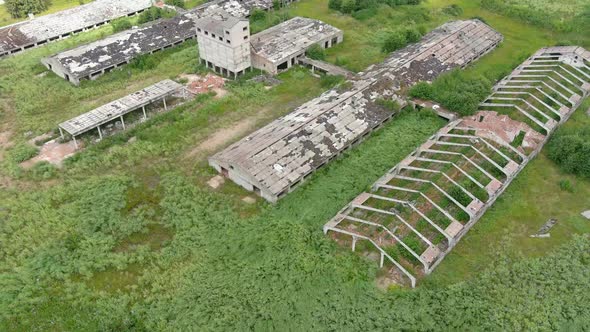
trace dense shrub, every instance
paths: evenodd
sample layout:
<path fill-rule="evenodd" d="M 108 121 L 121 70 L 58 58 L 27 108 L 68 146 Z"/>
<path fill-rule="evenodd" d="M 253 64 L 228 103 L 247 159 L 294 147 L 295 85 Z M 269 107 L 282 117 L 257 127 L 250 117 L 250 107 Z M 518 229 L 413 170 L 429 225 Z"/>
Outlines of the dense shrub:
<path fill-rule="evenodd" d="M 258 21 L 262 20 L 266 18 L 266 12 L 263 10 L 259 9 L 255 9 L 251 12 L 250 19 L 252 21 Z"/>
<path fill-rule="evenodd" d="M 120 19 L 113 20 L 111 23 L 114 32 L 118 32 L 130 29 L 132 28 L 132 24 L 128 19 L 124 18 L 120 18 Z"/>
<path fill-rule="evenodd" d="M 154 6 L 146 10 L 139 15 L 138 22 L 140 24 L 142 24 L 153 21 L 163 18 L 170 18 L 174 16 L 175 12 L 172 10 L 162 9 Z"/>
<path fill-rule="evenodd" d="M 327 88 L 331 88 L 345 81 L 344 77 L 339 75 L 324 75 L 321 77 L 321 81 L 320 83 L 322 87 Z"/>
<path fill-rule="evenodd" d="M 183 0 L 166 0 L 166 4 L 174 6 L 180 8 L 185 9 L 186 7 L 185 1 Z"/>
<path fill-rule="evenodd" d="M 53 178 L 57 173 L 57 168 L 53 165 L 46 161 L 41 161 L 33 166 L 30 171 L 33 178 L 37 180 L 45 180 Z"/>
<path fill-rule="evenodd" d="M 26 17 L 30 13 L 37 14 L 48 9 L 51 4 L 51 0 L 5 0 L 5 7 L 8 13 L 14 18 L 21 18 Z"/>
<path fill-rule="evenodd" d="M 386 53 L 390 53 L 406 46 L 407 44 L 412 43 L 418 42 L 423 35 L 417 27 L 407 28 L 408 29 L 396 30 L 392 31 L 387 34 L 382 43 L 382 51 Z"/>
<path fill-rule="evenodd" d="M 476 76 L 472 77 L 462 71 L 456 70 L 449 73 L 445 74 L 436 79 L 432 84 L 421 82 L 412 87 L 410 91 L 410 97 L 436 101 L 446 108 L 461 115 L 470 115 L 476 112 L 479 104 L 489 95 L 492 86 L 492 82 L 484 76 Z"/>
<path fill-rule="evenodd" d="M 39 153 L 39 149 L 28 144 L 24 143 L 19 143 L 9 150 L 9 157 L 13 162 L 18 163 L 28 160 L 35 156 Z"/>
<path fill-rule="evenodd" d="M 463 9 L 458 5 L 457 4 L 454 4 L 447 6 L 442 9 L 443 13 L 453 16 L 459 16 L 463 13 Z"/>
<path fill-rule="evenodd" d="M 326 56 L 324 48 L 317 44 L 313 44 L 306 52 L 306 54 L 309 58 L 317 60 L 324 60 Z"/>
<path fill-rule="evenodd" d="M 567 131 L 561 129 L 552 137 L 547 146 L 548 157 L 555 162 L 563 171 L 585 177 L 590 179 L 590 128 L 581 128 Z"/>

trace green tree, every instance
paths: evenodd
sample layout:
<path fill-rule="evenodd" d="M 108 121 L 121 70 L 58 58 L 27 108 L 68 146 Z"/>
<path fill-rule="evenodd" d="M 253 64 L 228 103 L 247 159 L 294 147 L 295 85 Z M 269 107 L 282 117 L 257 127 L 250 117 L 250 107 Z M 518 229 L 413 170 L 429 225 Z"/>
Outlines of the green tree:
<path fill-rule="evenodd" d="M 6 0 L 5 3 L 6 9 L 10 15 L 14 18 L 21 18 L 26 16 L 30 13 L 37 14 L 48 9 L 51 4 L 50 0 Z"/>

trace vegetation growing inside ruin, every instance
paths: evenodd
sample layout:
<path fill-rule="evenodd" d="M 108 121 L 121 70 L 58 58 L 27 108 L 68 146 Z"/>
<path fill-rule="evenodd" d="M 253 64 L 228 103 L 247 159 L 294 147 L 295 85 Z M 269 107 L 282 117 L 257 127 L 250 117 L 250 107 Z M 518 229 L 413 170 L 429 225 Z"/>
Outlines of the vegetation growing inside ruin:
<path fill-rule="evenodd" d="M 442 75 L 431 84 L 425 82 L 421 82 L 412 87 L 410 91 L 410 97 L 436 101 L 449 110 L 464 116 L 474 114 L 477 110 L 479 105 L 490 93 L 493 83 L 487 78 L 482 75 L 473 76 L 457 69 L 452 72 Z"/>
<path fill-rule="evenodd" d="M 312 77 L 307 70 L 294 69 L 279 76 L 283 83 L 268 90 L 261 85 L 241 82 L 228 88 L 228 95 L 218 100 L 210 94 L 89 147 L 57 170 L 42 164 L 27 172 L 21 169 L 10 151 L 33 137 L 53 129 L 57 123 L 163 79 L 186 73 L 201 73 L 193 42 L 149 56 L 155 66 L 127 66 L 76 87 L 48 72 L 38 63 L 41 57 L 113 33 L 110 25 L 0 61 L 0 133 L 10 132 L 11 149 L 0 139 L 0 312 L 0 330 L 261 330 L 457 329 L 524 330 L 589 330 L 589 280 L 590 224 L 578 213 L 589 208 L 590 181 L 561 171 L 543 152 L 527 166 L 488 212 L 416 291 L 396 288 L 382 291 L 374 286 L 385 275 L 376 263 L 342 248 L 321 232 L 321 225 L 444 124 L 429 112 L 402 113 L 365 141 L 312 176 L 308 182 L 274 206 L 259 201 L 251 206 L 241 200 L 247 193 L 230 182 L 214 191 L 205 184 L 215 173 L 207 166 L 206 157 L 211 153 L 200 146 L 219 130 L 248 121 L 249 128 L 224 142 L 225 146 L 331 87 L 336 79 Z M 538 48 L 566 41 L 590 47 L 589 35 L 549 31 L 483 10 L 477 1 L 431 0 L 420 5 L 391 7 L 382 5 L 372 17 L 355 14 L 357 18 L 329 10 L 327 0 L 302 0 L 283 11 L 284 15 L 302 15 L 321 19 L 344 30 L 346 42 L 326 51 L 326 60 L 359 71 L 383 59 L 382 39 L 390 29 L 402 29 L 411 25 L 432 28 L 449 19 L 481 16 L 507 38 L 499 48 L 467 69 L 458 80 L 466 83 L 473 77 L 485 77 L 491 82 L 503 76 Z M 569 134 L 588 124 L 587 101 L 562 128 Z M 559 219 L 548 240 L 529 238 L 550 218 Z M 441 10 L 456 2 L 464 11 L 456 17 Z M 575 193 L 560 189 L 560 180 L 571 181 Z"/>

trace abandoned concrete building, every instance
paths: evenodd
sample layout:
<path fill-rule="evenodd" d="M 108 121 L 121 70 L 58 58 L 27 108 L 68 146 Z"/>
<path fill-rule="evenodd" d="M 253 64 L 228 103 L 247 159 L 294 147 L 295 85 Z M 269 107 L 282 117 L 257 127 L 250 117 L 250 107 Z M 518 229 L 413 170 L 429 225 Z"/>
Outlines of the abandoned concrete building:
<path fill-rule="evenodd" d="M 91 130 L 97 129 L 100 138 L 102 139 L 103 135 L 101 126 L 115 120 L 119 119 L 124 130 L 125 126 L 124 116 L 129 113 L 141 109 L 143 114 L 143 120 L 147 119 L 146 106 L 159 102 L 162 102 L 165 111 L 168 107 L 166 98 L 178 94 L 182 97 L 186 97 L 187 92 L 184 86 L 171 80 L 165 80 L 138 91 L 69 120 L 59 124 L 59 130 L 63 140 L 65 137 L 65 132 L 71 136 L 77 148 L 78 148 L 76 137 Z"/>
<path fill-rule="evenodd" d="M 297 59 L 304 56 L 306 51 L 313 45 L 319 45 L 324 48 L 329 48 L 343 41 L 343 32 L 332 26 L 318 20 L 300 17 L 296 17 L 287 21 L 256 34 L 252 36 L 251 40 L 252 52 L 252 67 L 276 74 L 282 70 L 286 70 L 297 63 Z"/>
<path fill-rule="evenodd" d="M 194 20 L 182 15 L 171 19 L 159 21 L 141 28 L 125 31 L 95 42 L 77 47 L 40 60 L 44 65 L 58 75 L 74 84 L 79 85 L 82 79 L 94 79 L 106 72 L 128 63 L 139 55 L 148 54 L 174 46 L 194 37 Z"/>
<path fill-rule="evenodd" d="M 125 16 L 131 16 L 141 12 L 152 5 L 152 0 L 128 0 L 124 1 L 112 0 L 95 0 L 90 3 L 56 13 L 38 17 L 31 20 L 7 26 L 0 29 L 0 57 L 12 54 L 56 40 L 61 39 L 73 34 L 95 28 L 109 22 L 114 19 Z"/>
<path fill-rule="evenodd" d="M 578 47 L 553 47 L 538 51 L 493 88 L 494 92 L 480 107 L 480 111 L 473 116 L 453 121 L 422 145 L 375 183 L 371 191 L 360 194 L 324 226 L 324 232 L 341 244 L 349 245 L 356 251 L 358 241 L 367 241 L 368 246 L 363 246 L 363 255 L 377 260 L 382 268 L 386 265 L 396 282 L 414 287 L 419 278 L 432 272 L 469 229 L 476 223 L 532 158 L 537 155 L 557 125 L 565 122 L 590 92 L 590 67 L 586 64 L 590 59 L 590 52 Z"/>
<path fill-rule="evenodd" d="M 157 21 L 142 27 L 129 30 L 107 37 L 101 40 L 73 48 L 42 59 L 43 64 L 58 75 L 74 84 L 79 85 L 81 80 L 88 79 L 94 79 L 111 70 L 126 64 L 139 56 L 152 53 L 181 44 L 185 41 L 196 37 L 197 31 L 193 22 L 203 17 L 218 16 L 223 11 L 235 17 L 247 17 L 254 8 L 265 10 L 272 8 L 273 0 L 216 0 L 198 6 L 193 9 L 171 19 Z"/>
<path fill-rule="evenodd" d="M 249 20 L 245 18 L 237 18 L 224 12 L 219 15 L 214 15 L 200 18 L 195 21 L 200 61 L 213 70 L 223 75 L 236 77 L 245 72 L 245 70 L 251 67 L 250 46 L 250 39 Z"/>
<path fill-rule="evenodd" d="M 380 65 L 371 67 L 358 78 L 348 81 L 352 87 L 343 92 L 337 87 L 295 109 L 292 113 L 280 118 L 209 158 L 209 164 L 222 174 L 246 189 L 257 193 L 270 202 L 275 202 L 288 193 L 315 171 L 364 138 L 393 116 L 396 112 L 383 106 L 382 100 L 394 100 L 401 104 L 405 103 L 399 94 L 402 87 L 424 80 L 431 80 L 438 75 L 451 69 L 465 66 L 488 52 L 501 42 L 503 36 L 479 20 L 448 22 L 428 34 L 419 42 L 393 53 Z"/>

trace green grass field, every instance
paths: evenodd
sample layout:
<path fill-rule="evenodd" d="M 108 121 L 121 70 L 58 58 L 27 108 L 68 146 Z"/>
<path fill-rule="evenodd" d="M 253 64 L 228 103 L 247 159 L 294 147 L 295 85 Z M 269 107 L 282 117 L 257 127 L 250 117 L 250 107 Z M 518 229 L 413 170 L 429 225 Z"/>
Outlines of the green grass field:
<path fill-rule="evenodd" d="M 205 184 L 215 173 L 208 165 L 205 157 L 325 91 L 328 87 L 304 69 L 294 69 L 280 75 L 281 84 L 271 89 L 242 81 L 228 87 L 228 95 L 221 99 L 205 96 L 92 146 L 72 158 L 50 179 L 39 180 L 10 160 L 10 148 L 0 144 L 0 264 L 0 330 L 14 331 L 271 330 L 557 330 L 561 328 L 584 331 L 590 318 L 588 306 L 590 225 L 579 213 L 590 208 L 590 181 L 561 173 L 543 152 L 530 163 L 503 195 L 432 274 L 416 290 L 402 289 L 379 290 L 375 279 L 383 274 L 375 263 L 353 253 L 322 234 L 321 228 L 336 212 L 445 124 L 428 113 L 403 113 L 351 151 L 314 174 L 307 183 L 274 206 L 259 200 L 251 206 L 241 200 L 249 194 L 230 182 L 214 191 Z M 142 70 L 128 66 L 76 87 L 44 70 L 39 58 L 113 33 L 110 27 L 104 27 L 0 61 L 0 133 L 9 132 L 10 144 L 23 144 L 28 138 L 54 129 L 57 123 L 153 83 L 183 73 L 201 72 L 194 42 L 153 55 L 155 66 Z M 457 2 L 464 10 L 460 18 L 481 17 L 506 37 L 502 45 L 467 69 L 467 74 L 500 78 L 540 47 L 566 43 L 590 47 L 590 35 L 550 31 L 481 9 L 477 1 L 430 0 L 419 6 L 384 7 L 354 18 L 328 10 L 327 0 L 302 0 L 288 9 L 289 14 L 319 18 L 344 30 L 346 42 L 328 51 L 328 60 L 358 72 L 385 58 L 380 43 L 387 31 L 414 24 L 429 29 L 454 18 L 443 13 L 441 8 Z M 583 127 L 590 125 L 588 100 L 564 126 Z M 529 238 L 550 218 L 559 219 L 548 240 Z M 199 148 L 218 132 L 229 132 L 227 139 L 210 151 Z M 559 182 L 567 178 L 573 185 L 573 193 L 560 189 Z"/>

